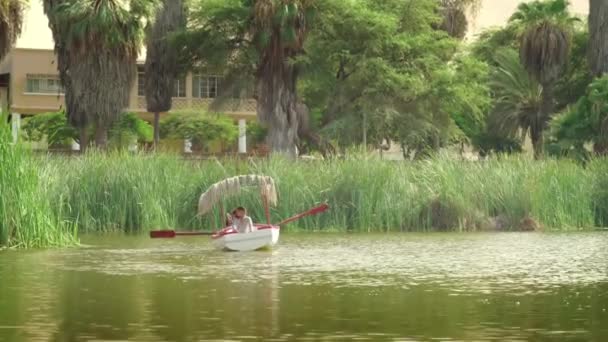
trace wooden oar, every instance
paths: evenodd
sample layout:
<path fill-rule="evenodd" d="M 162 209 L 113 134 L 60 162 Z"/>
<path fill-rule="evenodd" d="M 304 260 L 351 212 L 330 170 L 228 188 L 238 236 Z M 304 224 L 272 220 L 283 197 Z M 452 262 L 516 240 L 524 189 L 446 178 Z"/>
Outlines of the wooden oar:
<path fill-rule="evenodd" d="M 150 237 L 153 238 L 173 238 L 177 236 L 197 236 L 212 235 L 215 233 L 211 232 L 177 232 L 174 230 L 159 230 L 155 231 L 150 231 Z"/>
<path fill-rule="evenodd" d="M 284 220 L 277 224 L 277 226 L 281 226 L 291 222 L 295 221 L 304 217 L 319 214 L 329 209 L 329 205 L 325 203 L 324 203 L 307 211 L 289 218 Z"/>
<path fill-rule="evenodd" d="M 212 235 L 216 233 L 212 232 L 178 232 L 174 230 L 159 230 L 155 231 L 150 231 L 150 238 L 173 238 L 177 236 L 197 236 Z M 329 204 L 322 204 L 309 210 L 284 220 L 277 224 L 277 226 L 281 226 L 291 222 L 295 221 L 304 217 L 319 214 L 329 209 Z"/>

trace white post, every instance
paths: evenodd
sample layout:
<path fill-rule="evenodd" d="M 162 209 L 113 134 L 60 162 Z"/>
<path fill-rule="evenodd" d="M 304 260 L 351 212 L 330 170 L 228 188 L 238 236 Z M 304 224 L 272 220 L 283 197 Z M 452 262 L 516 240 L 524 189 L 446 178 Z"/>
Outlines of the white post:
<path fill-rule="evenodd" d="M 239 128 L 238 150 L 239 154 L 243 154 L 247 153 L 246 134 L 246 120 L 241 118 L 238 122 Z"/>
<path fill-rule="evenodd" d="M 80 151 L 80 144 L 74 140 L 72 140 L 72 142 L 71 147 L 72 151 Z"/>
<path fill-rule="evenodd" d="M 189 138 L 184 141 L 184 153 L 192 153 L 192 144 Z"/>
<path fill-rule="evenodd" d="M 12 130 L 13 138 L 13 142 L 16 143 L 18 139 L 19 135 L 19 131 L 21 126 L 21 115 L 18 113 L 12 113 L 11 116 Z"/>

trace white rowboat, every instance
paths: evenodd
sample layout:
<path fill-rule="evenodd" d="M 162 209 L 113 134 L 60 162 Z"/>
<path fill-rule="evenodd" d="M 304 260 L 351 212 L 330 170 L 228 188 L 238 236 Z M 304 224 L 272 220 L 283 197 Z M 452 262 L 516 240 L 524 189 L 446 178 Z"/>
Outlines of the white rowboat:
<path fill-rule="evenodd" d="M 234 229 L 230 227 L 222 230 L 212 236 L 213 245 L 218 249 L 223 250 L 243 252 L 252 251 L 269 248 L 277 244 L 279 239 L 280 231 L 280 227 L 272 225 L 256 225 L 257 230 L 249 233 L 239 233 Z"/>

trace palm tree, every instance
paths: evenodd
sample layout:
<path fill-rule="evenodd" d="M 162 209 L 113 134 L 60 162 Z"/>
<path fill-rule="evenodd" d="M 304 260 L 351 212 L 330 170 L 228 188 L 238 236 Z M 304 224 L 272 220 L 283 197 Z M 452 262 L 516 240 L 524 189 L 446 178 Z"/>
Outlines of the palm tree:
<path fill-rule="evenodd" d="M 95 126 L 95 143 L 99 148 L 106 149 L 108 129 L 128 105 L 130 90 L 135 80 L 137 56 L 142 42 L 145 19 L 149 16 L 154 0 L 44 0 L 50 25 L 53 30 L 58 53 L 58 67 L 66 88 L 66 101 L 71 122 L 77 122 L 81 127 L 90 123 Z"/>
<path fill-rule="evenodd" d="M 495 105 L 489 117 L 488 130 L 495 135 L 505 136 L 513 139 L 524 140 L 526 136 L 538 136 L 542 130 L 539 117 L 542 100 L 542 87 L 535 79 L 531 78 L 520 62 L 518 52 L 510 48 L 505 48 L 500 50 L 495 54 L 494 61 L 496 65 L 491 74 L 490 86 L 495 97 Z"/>
<path fill-rule="evenodd" d="M 472 10 L 471 13 L 475 13 L 481 4 L 481 0 L 441 0 L 441 12 L 443 19 L 440 28 L 448 33 L 452 37 L 460 39 L 464 38 L 468 30 L 469 25 L 467 15 L 467 10 Z"/>
<path fill-rule="evenodd" d="M 208 67 L 226 68 L 229 82 L 228 88 L 234 86 L 231 78 L 238 79 L 237 74 L 242 79 L 252 75 L 255 88 L 253 96 L 257 101 L 257 113 L 259 121 L 268 128 L 267 142 L 273 152 L 295 157 L 299 126 L 297 89 L 298 71 L 297 57 L 302 56 L 306 39 L 311 28 L 311 20 L 320 1 L 314 0 L 246 0 L 206 1 L 202 0 L 196 12 L 192 15 L 188 33 L 179 37 L 176 44 L 181 48 L 180 57 L 186 59 L 188 63 L 197 64 Z"/>
<path fill-rule="evenodd" d="M 603 74 L 608 73 L 608 25 L 606 25 L 608 18 L 608 2 L 604 0 L 590 0 L 590 9 L 588 23 L 590 36 L 588 53 L 589 62 L 592 72 L 595 76 L 600 76 Z"/>
<path fill-rule="evenodd" d="M 23 4 L 22 0 L 0 0 L 0 59 L 1 61 L 13 46 L 17 38 L 21 32 L 23 19 Z"/>
<path fill-rule="evenodd" d="M 296 85 L 298 77 L 298 69 L 292 60 L 302 54 L 307 35 L 310 29 L 311 14 L 313 13 L 315 0 L 291 0 L 279 2 L 272 0 L 254 0 L 251 9 L 252 21 L 254 25 L 251 33 L 254 37 L 260 58 L 256 70 L 257 110 L 260 120 L 269 126 L 268 141 L 272 151 L 285 154 L 291 157 L 296 157 L 296 146 L 298 138 L 299 121 L 297 108 L 298 102 Z"/>
<path fill-rule="evenodd" d="M 535 129 L 530 131 L 535 158 L 540 158 L 543 153 L 543 132 L 553 114 L 554 106 L 554 88 L 555 84 L 563 72 L 564 67 L 567 63 L 571 46 L 573 23 L 576 19 L 571 16 L 568 10 L 569 4 L 568 0 L 549 0 L 541 1 L 537 0 L 529 3 L 523 3 L 519 5 L 517 10 L 510 19 L 510 23 L 520 29 L 520 61 L 530 76 L 542 85 L 542 102 L 533 125 Z"/>
<path fill-rule="evenodd" d="M 154 113 L 154 144 L 155 148 L 158 146 L 160 137 L 159 132 L 159 128 L 160 112 L 166 112 L 170 110 L 172 105 L 172 93 L 174 86 L 175 78 L 179 72 L 177 51 L 170 45 L 169 35 L 175 32 L 179 29 L 184 28 L 186 23 L 185 8 L 184 4 L 182 0 L 165 0 L 162 7 L 157 13 L 156 19 L 152 26 L 149 27 L 146 40 L 147 54 L 145 68 L 145 88 L 147 107 L 148 112 Z"/>
<path fill-rule="evenodd" d="M 79 142 L 81 152 L 85 151 L 88 145 L 88 133 L 89 119 L 77 98 L 75 93 L 72 88 L 72 84 L 70 68 L 70 55 L 66 41 L 68 33 L 60 30 L 64 28 L 58 22 L 59 18 L 55 14 L 58 7 L 69 0 L 44 0 L 44 11 L 49 20 L 49 26 L 53 35 L 57 67 L 59 75 L 64 91 L 65 111 L 69 124 L 78 130 L 79 134 Z"/>

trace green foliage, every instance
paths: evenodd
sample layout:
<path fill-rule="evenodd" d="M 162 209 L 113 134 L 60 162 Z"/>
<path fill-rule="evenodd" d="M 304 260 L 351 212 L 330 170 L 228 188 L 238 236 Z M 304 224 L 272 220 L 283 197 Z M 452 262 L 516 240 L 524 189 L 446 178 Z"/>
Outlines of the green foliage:
<path fill-rule="evenodd" d="M 53 14 L 66 34 L 66 41 L 75 49 L 83 49 L 93 45 L 108 48 L 126 48 L 131 49 L 135 46 L 139 46 L 143 38 L 143 28 L 145 24 L 142 19 L 149 17 L 156 0 L 131 0 L 127 1 L 113 0 L 68 0 L 58 5 Z"/>
<path fill-rule="evenodd" d="M 552 128 L 551 133 L 552 141 L 558 145 L 562 151 L 576 151 L 579 155 L 585 152 L 584 146 L 586 143 L 593 144 L 597 153 L 605 154 L 608 147 L 608 75 L 597 79 L 590 84 L 585 94 L 576 104 L 554 119 L 551 125 Z"/>
<path fill-rule="evenodd" d="M 436 28 L 440 22 L 438 2 L 424 0 L 411 2 L 390 1 L 379 3 L 375 1 L 359 1 L 355 2 L 329 1 L 319 5 L 317 21 L 306 46 L 307 54 L 298 60 L 307 67 L 300 84 L 301 94 L 312 112 L 321 114 L 318 123 L 322 133 L 344 147 L 361 142 L 366 129 L 368 142 L 376 146 L 389 137 L 410 149 L 435 149 L 459 133 L 452 120 L 453 116 L 480 117 L 488 101 L 488 93 L 483 84 L 485 68 L 483 64 L 466 57 L 454 58 L 459 42 Z M 453 63 L 444 63 L 453 58 Z"/>
<path fill-rule="evenodd" d="M 68 125 L 66 116 L 64 112 L 52 112 L 54 113 L 39 114 L 25 119 L 23 126 L 24 138 L 29 141 L 41 141 L 46 137 L 49 147 L 63 147 L 70 146 L 73 141 L 78 141 L 78 133 L 72 126 Z"/>
<path fill-rule="evenodd" d="M 139 117 L 134 113 L 124 113 L 114 124 L 110 130 L 109 133 L 110 144 L 115 147 L 122 148 L 128 147 L 131 144 L 139 142 L 151 142 L 153 138 L 153 127 L 147 122 Z"/>
<path fill-rule="evenodd" d="M 73 140 L 78 141 L 79 139 L 78 132 L 68 123 L 64 112 L 55 112 L 51 113 L 39 114 L 26 119 L 23 126 L 24 136 L 27 141 L 40 141 L 46 138 L 50 147 L 62 147 L 69 146 Z M 139 117 L 134 113 L 123 113 L 110 129 L 109 134 L 109 138 L 112 145 L 117 148 L 123 148 L 133 143 L 142 142 L 151 142 L 153 135 L 153 129 L 149 123 Z M 89 127 L 89 134 L 93 134 L 93 128 Z"/>
<path fill-rule="evenodd" d="M 257 121 L 252 120 L 247 122 L 247 128 L 246 126 L 247 134 L 247 141 L 254 146 L 265 142 L 268 131 L 267 128 L 262 125 Z"/>
<path fill-rule="evenodd" d="M 512 49 L 502 49 L 497 51 L 495 58 L 496 67 L 492 71 L 490 83 L 494 97 L 495 104 L 490 119 L 490 130 L 507 137 L 524 139 L 528 134 L 537 121 L 542 99 L 541 94 L 542 88 L 535 80 L 530 77 L 519 61 L 518 53 Z"/>
<path fill-rule="evenodd" d="M 77 223 L 81 232 L 111 231 L 115 230 L 141 232 L 160 227 L 178 227 L 182 229 L 215 229 L 222 224 L 217 211 L 201 218 L 195 217 L 198 198 L 211 184 L 226 177 L 247 173 L 265 174 L 276 178 L 279 194 L 279 205 L 270 212 L 274 223 L 326 200 L 332 208 L 327 213 L 299 221 L 282 228 L 314 230 L 331 229 L 365 231 L 427 231 L 442 228 L 452 230 L 519 229 L 523 218 L 534 218 L 548 230 L 576 230 L 594 227 L 602 210 L 608 208 L 605 194 L 594 188 L 605 181 L 606 160 L 596 160 L 586 168 L 577 163 L 565 160 L 532 161 L 525 158 L 500 158 L 478 163 L 455 160 L 441 155 L 429 160 L 405 163 L 398 163 L 360 156 L 329 162 L 296 162 L 275 158 L 263 163 L 255 161 L 243 164 L 234 160 L 195 162 L 181 160 L 178 156 L 159 154 L 143 157 L 137 154 L 111 152 L 107 154 L 89 153 L 80 158 L 46 157 L 37 161 L 35 170 L 49 178 L 47 197 L 57 213 L 61 212 L 64 220 Z M 264 220 L 264 212 L 257 191 L 246 192 L 241 197 L 226 199 L 225 207 L 245 205 L 256 222 Z M 427 217 L 437 211 L 451 214 L 446 217 Z M 499 228 L 492 224 L 497 220 L 505 223 Z"/>
<path fill-rule="evenodd" d="M 195 147 L 203 148 L 208 147 L 210 143 L 215 142 L 228 143 L 234 143 L 238 137 L 238 128 L 230 117 L 220 114 L 213 114 L 194 112 L 177 112 L 171 114 L 161 122 L 160 133 L 162 138 L 189 139 Z"/>

